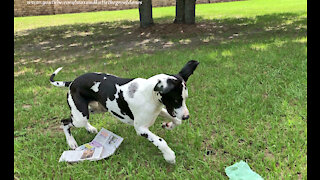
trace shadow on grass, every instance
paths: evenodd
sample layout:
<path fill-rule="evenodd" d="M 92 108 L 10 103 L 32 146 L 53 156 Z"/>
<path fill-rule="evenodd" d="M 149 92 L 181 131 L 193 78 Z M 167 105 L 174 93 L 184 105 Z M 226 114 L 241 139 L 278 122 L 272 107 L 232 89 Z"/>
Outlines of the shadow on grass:
<path fill-rule="evenodd" d="M 162 50 L 169 50 L 181 48 L 194 48 L 201 45 L 214 44 L 219 44 L 223 42 L 231 42 L 238 39 L 246 40 L 254 38 L 283 35 L 297 36 L 306 35 L 307 23 L 306 16 L 300 16 L 302 14 L 286 13 L 280 14 L 273 14 L 258 16 L 251 18 L 229 18 L 209 20 L 198 17 L 196 25 L 173 24 L 171 16 L 155 19 L 156 24 L 151 27 L 143 29 L 139 27 L 139 21 L 127 21 L 109 22 L 93 24 L 80 24 L 41 28 L 15 33 L 14 40 L 14 46 L 15 65 L 22 65 L 32 63 L 41 63 L 46 64 L 72 61 L 78 58 L 86 59 L 91 57 L 110 59 L 117 58 L 125 54 L 130 54 L 151 53 Z"/>

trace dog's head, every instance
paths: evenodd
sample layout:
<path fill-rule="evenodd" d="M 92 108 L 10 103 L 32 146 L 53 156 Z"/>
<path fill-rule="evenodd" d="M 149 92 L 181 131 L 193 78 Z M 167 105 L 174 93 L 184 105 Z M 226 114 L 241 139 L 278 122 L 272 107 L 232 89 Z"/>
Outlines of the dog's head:
<path fill-rule="evenodd" d="M 189 112 L 186 105 L 186 100 L 188 96 L 188 90 L 186 84 L 187 81 L 189 77 L 193 73 L 197 66 L 200 63 L 194 60 L 190 60 L 181 70 L 178 74 L 165 76 L 167 77 L 166 78 L 159 80 L 155 87 L 154 86 L 154 91 L 156 91 L 160 93 L 161 97 L 160 101 L 164 104 L 168 112 L 172 117 L 176 117 L 179 119 L 185 120 L 189 118 Z"/>

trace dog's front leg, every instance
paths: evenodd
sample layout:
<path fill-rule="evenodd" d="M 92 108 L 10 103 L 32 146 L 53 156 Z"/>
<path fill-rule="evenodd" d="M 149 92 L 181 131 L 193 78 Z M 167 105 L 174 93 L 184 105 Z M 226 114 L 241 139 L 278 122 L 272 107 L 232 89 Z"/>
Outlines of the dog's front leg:
<path fill-rule="evenodd" d="M 162 109 L 159 115 L 168 119 L 172 121 L 173 122 L 164 122 L 162 123 L 162 127 L 168 130 L 172 130 L 175 127 L 181 124 L 181 120 L 177 119 L 178 118 L 173 117 L 169 114 L 165 108 L 162 108 Z"/>
<path fill-rule="evenodd" d="M 165 140 L 152 133 L 148 128 L 142 127 L 135 127 L 137 134 L 146 138 L 156 146 L 163 154 L 164 158 L 168 163 L 175 164 L 175 154 L 167 144 Z"/>

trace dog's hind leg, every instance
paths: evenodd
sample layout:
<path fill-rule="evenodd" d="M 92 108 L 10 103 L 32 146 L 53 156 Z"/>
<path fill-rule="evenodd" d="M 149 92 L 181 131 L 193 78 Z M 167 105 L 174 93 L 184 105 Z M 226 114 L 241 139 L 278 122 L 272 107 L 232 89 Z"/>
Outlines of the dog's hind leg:
<path fill-rule="evenodd" d="M 97 129 L 94 127 L 88 122 L 89 116 L 88 102 L 82 97 L 77 93 L 73 93 L 72 95 L 68 95 L 68 103 L 70 107 L 71 111 L 72 117 L 73 122 L 72 122 L 75 127 L 85 127 L 88 132 L 93 133 L 97 133 Z"/>
<path fill-rule="evenodd" d="M 75 127 L 79 128 L 80 127 L 85 127 L 88 132 L 93 133 L 97 133 L 97 129 L 91 125 L 88 121 L 89 117 L 88 102 L 83 99 L 79 94 L 75 93 L 71 95 L 69 90 L 67 96 L 67 100 L 69 107 L 71 111 L 71 116 L 70 123 L 67 124 L 67 121 L 65 121 L 63 128 L 64 131 L 66 136 L 67 142 L 70 147 L 70 148 L 74 149 L 78 146 L 75 140 L 71 134 L 70 127 L 74 126 Z"/>
<path fill-rule="evenodd" d="M 70 117 L 69 119 L 65 119 L 61 120 L 62 124 L 62 128 L 66 137 L 66 140 L 68 144 L 71 149 L 74 149 L 78 147 L 77 143 L 71 133 L 70 128 L 74 125 L 72 124 L 72 120 Z"/>

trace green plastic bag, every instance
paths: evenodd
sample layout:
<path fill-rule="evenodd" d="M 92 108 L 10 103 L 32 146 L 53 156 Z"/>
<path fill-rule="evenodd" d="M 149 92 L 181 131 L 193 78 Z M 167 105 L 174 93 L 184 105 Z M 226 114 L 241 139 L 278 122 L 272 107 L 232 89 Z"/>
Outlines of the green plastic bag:
<path fill-rule="evenodd" d="M 236 163 L 233 165 L 225 168 L 225 171 L 230 180 L 263 180 L 263 178 L 258 174 L 251 170 L 248 164 L 241 160 L 240 162 Z"/>

